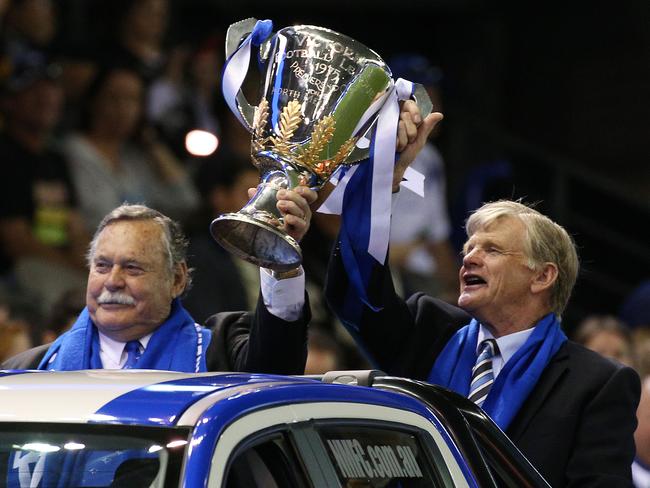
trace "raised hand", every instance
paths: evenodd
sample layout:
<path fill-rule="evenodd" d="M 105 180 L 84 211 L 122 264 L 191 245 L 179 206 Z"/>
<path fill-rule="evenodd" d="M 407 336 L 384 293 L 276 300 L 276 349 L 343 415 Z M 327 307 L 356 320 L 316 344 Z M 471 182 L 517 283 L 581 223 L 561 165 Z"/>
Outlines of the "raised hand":
<path fill-rule="evenodd" d="M 407 100 L 402 106 L 398 128 L 397 139 L 397 151 L 401 154 L 395 166 L 392 188 L 394 193 L 399 191 L 399 185 L 407 168 L 413 161 L 419 152 L 424 146 L 431 132 L 439 122 L 443 119 L 443 115 L 437 111 L 429 114 L 423 121 L 419 110 L 415 102 L 411 100 Z"/>

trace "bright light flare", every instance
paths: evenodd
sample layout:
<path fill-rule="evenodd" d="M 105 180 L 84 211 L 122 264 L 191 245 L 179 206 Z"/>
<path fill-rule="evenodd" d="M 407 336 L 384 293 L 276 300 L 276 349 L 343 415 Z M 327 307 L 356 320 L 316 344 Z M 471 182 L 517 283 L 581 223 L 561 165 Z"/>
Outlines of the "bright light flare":
<path fill-rule="evenodd" d="M 215 152 L 219 144 L 218 138 L 210 132 L 199 130 L 192 130 L 186 134 L 185 141 L 185 146 L 188 153 L 194 156 L 209 156 Z"/>
<path fill-rule="evenodd" d="M 77 443 L 72 441 L 65 444 L 63 445 L 64 449 L 69 450 L 80 450 L 85 448 L 85 445 L 81 443 Z"/>
<path fill-rule="evenodd" d="M 21 450 L 29 450 L 43 453 L 47 453 L 56 452 L 60 450 L 61 447 L 45 443 L 27 443 L 22 446 Z"/>

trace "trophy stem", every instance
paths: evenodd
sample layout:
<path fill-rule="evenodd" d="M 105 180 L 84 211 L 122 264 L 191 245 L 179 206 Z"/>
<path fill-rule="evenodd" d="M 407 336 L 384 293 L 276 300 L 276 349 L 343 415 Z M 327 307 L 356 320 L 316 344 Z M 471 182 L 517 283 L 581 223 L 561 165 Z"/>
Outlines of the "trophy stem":
<path fill-rule="evenodd" d="M 212 235 L 217 242 L 230 252 L 241 258 L 258 266 L 281 272 L 293 269 L 300 265 L 302 261 L 302 254 L 297 241 L 273 225 L 239 213 L 230 213 L 222 215 L 213 221 L 210 227 Z"/>
<path fill-rule="evenodd" d="M 280 272 L 296 268 L 302 261 L 302 255 L 298 242 L 286 233 L 283 228 L 284 222 L 283 216 L 277 208 L 277 192 L 282 189 L 291 189 L 306 180 L 297 169 L 277 156 L 263 152 L 256 155 L 257 164 L 262 173 L 261 182 L 255 194 L 239 212 L 223 214 L 211 223 L 210 230 L 214 239 L 228 251 L 251 263 Z"/>

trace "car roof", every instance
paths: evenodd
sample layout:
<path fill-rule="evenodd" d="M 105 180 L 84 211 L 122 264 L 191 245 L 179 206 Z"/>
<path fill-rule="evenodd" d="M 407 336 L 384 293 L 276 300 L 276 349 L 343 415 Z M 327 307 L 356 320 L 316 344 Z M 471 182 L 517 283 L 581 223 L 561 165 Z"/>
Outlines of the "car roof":
<path fill-rule="evenodd" d="M 232 373 L 185 373 L 162 371 L 130 370 L 87 370 L 62 372 L 40 371 L 9 371 L 0 373 L 0 422 L 110 423 L 176 425 L 178 419 L 189 407 L 208 395 L 225 390 L 240 391 L 242 386 L 249 389 L 256 385 L 296 383 L 308 381 L 296 378 Z M 165 418 L 156 418 L 156 412 L 165 414 Z"/>
<path fill-rule="evenodd" d="M 311 378 L 239 373 L 185 373 L 161 371 L 126 370 L 88 370 L 63 372 L 41 371 L 0 371 L 0 422 L 97 423 L 155 426 L 194 426 L 208 409 L 221 411 L 221 416 L 235 418 L 244 410 L 250 411 L 272 405 L 312 402 L 347 402 L 368 403 L 406 409 L 428 417 L 422 404 L 416 400 L 394 393 L 355 386 L 327 384 Z"/>

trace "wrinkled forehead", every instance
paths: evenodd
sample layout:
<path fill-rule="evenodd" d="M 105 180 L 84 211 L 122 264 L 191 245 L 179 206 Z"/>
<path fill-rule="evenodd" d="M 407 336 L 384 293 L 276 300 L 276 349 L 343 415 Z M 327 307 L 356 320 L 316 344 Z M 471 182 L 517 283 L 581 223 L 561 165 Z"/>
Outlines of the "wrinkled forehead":
<path fill-rule="evenodd" d="M 501 215 L 487 216 L 482 219 L 477 219 L 470 221 L 467 229 L 469 241 L 476 233 L 486 234 L 500 235 L 517 231 L 522 231 L 525 236 L 526 226 L 523 220 L 517 216 L 505 214 L 499 214 Z"/>
<path fill-rule="evenodd" d="M 108 224 L 98 235 L 96 248 L 94 250 L 94 254 L 107 252 L 117 255 L 133 258 L 166 259 L 165 238 L 161 225 L 152 220 L 117 220 Z"/>

